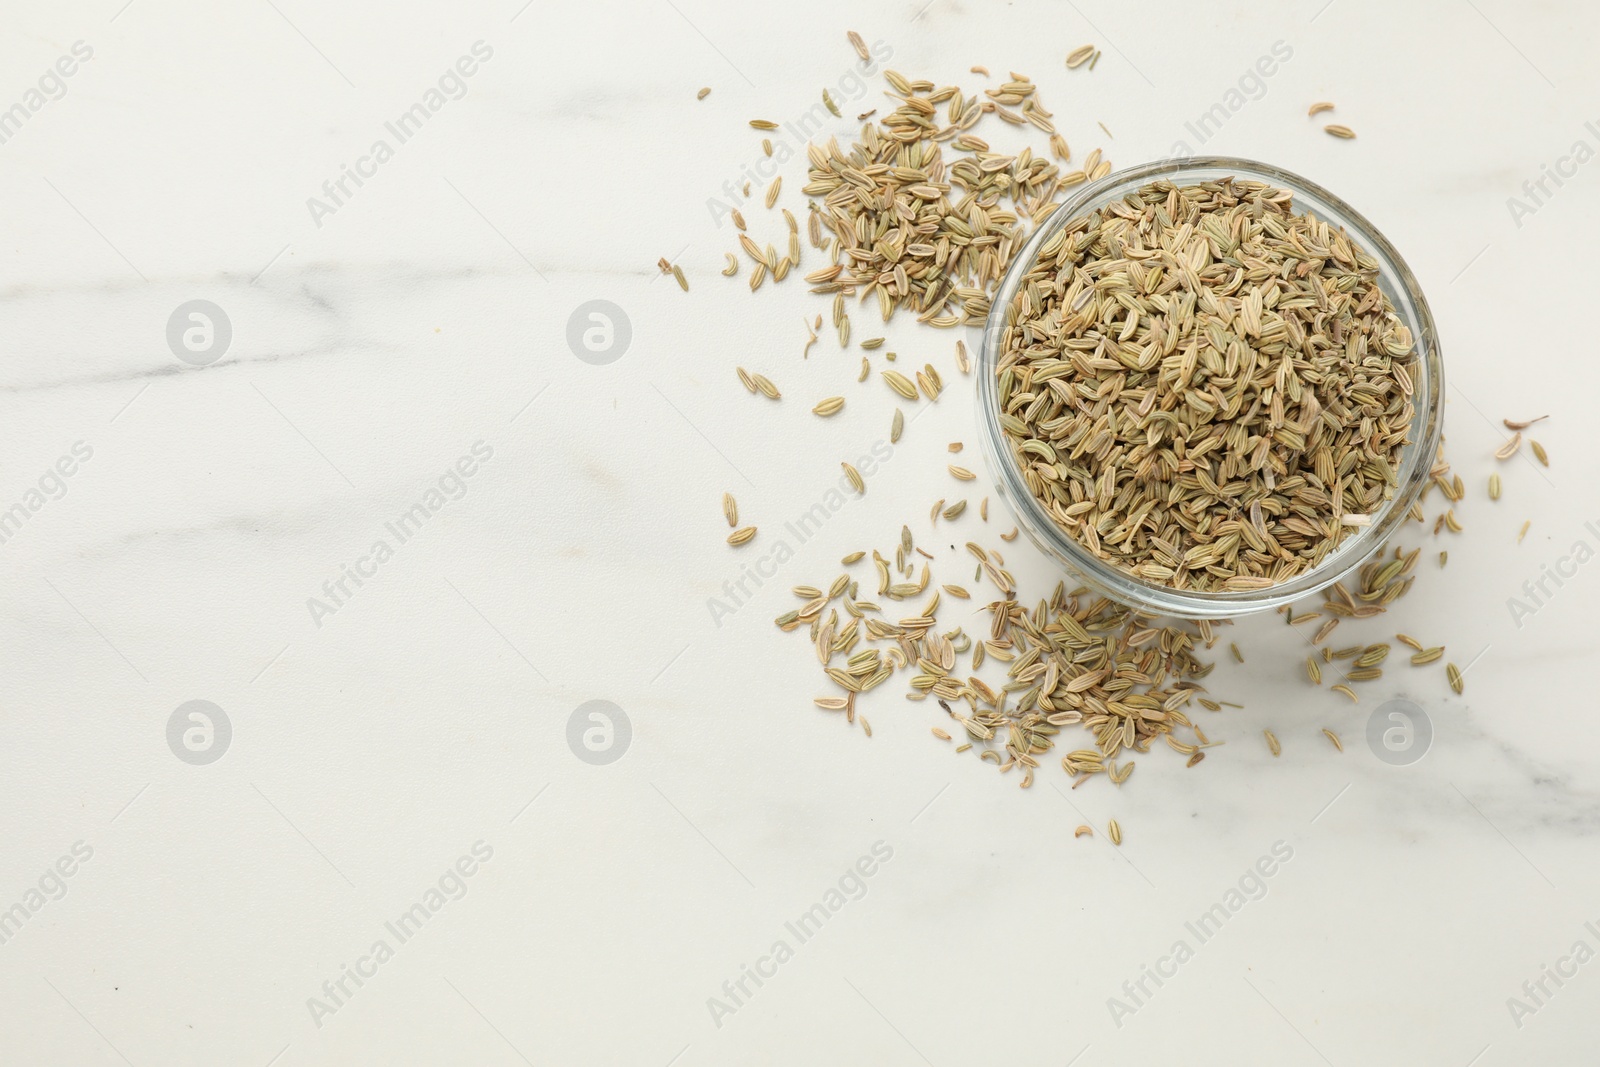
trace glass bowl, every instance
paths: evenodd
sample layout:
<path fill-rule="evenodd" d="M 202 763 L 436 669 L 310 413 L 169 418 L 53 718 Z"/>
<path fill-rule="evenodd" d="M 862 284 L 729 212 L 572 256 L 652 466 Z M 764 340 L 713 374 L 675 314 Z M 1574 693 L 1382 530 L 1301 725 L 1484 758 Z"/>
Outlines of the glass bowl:
<path fill-rule="evenodd" d="M 1275 608 L 1317 592 L 1352 572 L 1376 552 L 1401 525 L 1429 479 L 1440 443 L 1444 381 L 1438 339 L 1431 312 L 1412 272 L 1388 240 L 1362 215 L 1319 185 L 1269 164 L 1228 157 L 1194 157 L 1139 165 L 1080 187 L 1031 237 L 1009 267 L 994 298 L 984 330 L 977 377 L 983 448 L 997 493 L 1009 502 L 1018 524 L 1031 541 L 1089 589 L 1143 612 L 1185 618 L 1224 618 Z M 1184 185 L 1228 177 L 1257 181 L 1291 191 L 1296 213 L 1309 212 L 1346 233 L 1380 264 L 1378 283 L 1414 339 L 1416 356 L 1411 372 L 1415 412 L 1392 494 L 1367 526 L 1355 528 L 1321 563 L 1292 579 L 1259 590 L 1216 592 L 1178 589 L 1146 580 L 1094 555 L 1052 519 L 1029 491 L 1000 426 L 995 368 L 1014 296 L 1044 243 L 1071 221 L 1158 179 Z"/>

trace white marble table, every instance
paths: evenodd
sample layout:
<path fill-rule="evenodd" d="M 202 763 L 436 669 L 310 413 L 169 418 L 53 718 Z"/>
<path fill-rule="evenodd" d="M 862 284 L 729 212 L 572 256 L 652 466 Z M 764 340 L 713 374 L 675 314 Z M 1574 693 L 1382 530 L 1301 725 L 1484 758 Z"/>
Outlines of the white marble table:
<path fill-rule="evenodd" d="M 743 5 L 707 0 L 451 5 L 93 0 L 9 5 L 0 37 L 0 192 L 6 209 L 1 380 L 0 1061 L 6 1064 L 1049 1064 L 1498 1065 L 1594 1063 L 1600 976 L 1600 739 L 1592 681 L 1600 536 L 1594 323 L 1600 132 L 1592 5 L 1497 1 L 1156 5 L 990 3 Z M 895 322 L 890 345 L 953 379 L 853 500 L 755 582 L 744 574 L 889 426 L 888 391 L 854 384 L 857 357 L 826 336 L 802 362 L 803 318 L 826 308 L 795 279 L 755 294 L 718 274 L 733 231 L 713 205 L 766 162 L 747 119 L 800 120 L 828 86 L 851 115 L 881 103 L 882 79 L 855 82 L 852 27 L 906 74 L 982 88 L 970 64 L 1031 74 L 1076 152 L 1100 146 L 1117 166 L 1189 150 L 1269 159 L 1335 189 L 1387 232 L 1420 277 L 1440 322 L 1450 379 L 1446 449 L 1469 485 L 1464 534 L 1422 538 L 1430 564 L 1396 614 L 1362 633 L 1417 632 L 1471 666 L 1461 698 L 1433 671 L 1396 666 L 1353 707 L 1302 679 L 1300 639 L 1275 615 L 1236 626 L 1247 663 L 1219 665 L 1212 690 L 1244 704 L 1204 720 L 1222 746 L 1197 770 L 1156 752 L 1120 791 L 1098 781 L 1074 792 L 1054 763 L 1026 793 L 928 734 L 937 710 L 876 693 L 871 741 L 811 706 L 819 675 L 802 639 L 773 629 L 793 584 L 830 580 L 847 550 L 891 546 L 903 520 L 938 548 L 1006 530 L 1004 511 L 927 530 L 950 440 L 976 445 L 969 383 L 953 373 L 952 335 Z M 1434 735 L 1425 759 L 1385 764 L 1363 740 L 1369 714 L 1392 697 L 1419 703 Z M 1542 415 L 1552 466 L 1508 463 L 1500 504 L 1484 495 L 1501 417 Z M 622 310 L 630 333 L 612 361 L 577 359 L 566 338 L 575 313 L 597 299 Z M 767 533 L 742 553 L 723 545 L 723 490 Z M 781 381 L 781 405 L 746 396 L 731 369 L 741 362 Z M 1051 571 L 1018 541 L 1008 561 L 1035 598 Z M 1320 98 L 1360 137 L 1336 142 L 1304 114 Z M 1548 567 L 1566 574 L 1525 618 L 1511 609 Z M 1090 40 L 1105 50 L 1094 72 L 1065 70 L 1062 56 Z M 1070 833 L 1114 817 L 1127 829 L 1122 848 Z M 789 156 L 782 204 L 802 210 L 803 155 Z M 806 409 L 832 391 L 852 397 L 844 415 L 822 422 Z M 612 735 L 582 738 L 595 700 L 611 702 Z M 689 294 L 654 269 L 662 255 L 684 265 Z"/>

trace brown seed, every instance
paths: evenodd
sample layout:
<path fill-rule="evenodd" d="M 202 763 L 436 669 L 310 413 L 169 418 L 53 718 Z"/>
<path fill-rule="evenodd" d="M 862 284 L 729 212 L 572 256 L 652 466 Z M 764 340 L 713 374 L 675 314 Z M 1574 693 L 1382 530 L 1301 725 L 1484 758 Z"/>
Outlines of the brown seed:
<path fill-rule="evenodd" d="M 1326 133 L 1337 138 L 1344 139 L 1354 139 L 1356 135 L 1353 130 L 1346 126 L 1337 124 L 1329 124 L 1324 127 Z"/>
<path fill-rule="evenodd" d="M 1085 836 L 1093 836 L 1093 831 L 1091 827 L 1087 825 L 1079 825 L 1074 831 L 1074 838 Z"/>
<path fill-rule="evenodd" d="M 905 399 L 914 401 L 918 399 L 918 393 L 916 385 L 904 375 L 892 370 L 885 370 L 880 373 L 885 382 L 898 394 Z"/>
<path fill-rule="evenodd" d="M 751 540 L 756 535 L 757 529 L 755 526 L 748 526 L 737 530 L 728 536 L 727 543 L 733 546 L 739 546 L 744 544 Z"/>
<path fill-rule="evenodd" d="M 1312 117 L 1324 111 L 1334 110 L 1334 105 L 1330 102 L 1323 101 L 1315 103 L 1308 109 L 1308 117 Z"/>
<path fill-rule="evenodd" d="M 781 393 L 771 380 L 760 374 L 752 374 L 751 378 L 760 393 L 770 399 L 776 400 L 781 398 Z"/>
<path fill-rule="evenodd" d="M 867 46 L 863 39 L 859 34 L 852 30 L 847 32 L 847 37 L 852 47 L 856 52 L 861 60 L 866 61 L 871 61 L 871 54 L 868 50 Z"/>
<path fill-rule="evenodd" d="M 732 494 L 725 492 L 722 498 L 722 502 L 723 512 L 727 522 L 730 527 L 736 527 L 738 514 L 736 501 Z"/>
<path fill-rule="evenodd" d="M 697 100 L 702 100 L 708 96 L 711 91 L 711 87 L 702 87 L 697 94 Z"/>
<path fill-rule="evenodd" d="M 1276 735 L 1270 730 L 1264 730 L 1263 734 L 1267 742 L 1269 749 L 1274 757 L 1279 757 L 1281 754 L 1281 747 Z"/>

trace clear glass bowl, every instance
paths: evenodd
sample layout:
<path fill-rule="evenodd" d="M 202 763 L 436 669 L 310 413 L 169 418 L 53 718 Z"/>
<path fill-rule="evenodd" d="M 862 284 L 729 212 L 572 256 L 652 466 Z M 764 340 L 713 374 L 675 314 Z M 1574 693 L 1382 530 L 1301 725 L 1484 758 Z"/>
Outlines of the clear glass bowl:
<path fill-rule="evenodd" d="M 1087 587 L 1114 600 L 1147 613 L 1189 618 L 1224 618 L 1278 607 L 1309 595 L 1341 579 L 1364 563 L 1400 526 L 1428 480 L 1440 443 L 1444 381 L 1437 333 L 1431 312 L 1412 272 L 1388 240 L 1367 219 L 1325 189 L 1301 177 L 1268 164 L 1228 157 L 1192 157 L 1141 165 L 1080 187 L 1032 236 L 1010 266 L 994 298 L 984 332 L 977 377 L 984 452 L 999 495 L 1007 500 L 1028 538 Z M 1040 247 L 1070 221 L 1160 178 L 1181 185 L 1231 177 L 1265 183 L 1291 191 L 1295 212 L 1309 212 L 1344 231 L 1380 263 L 1379 284 L 1415 340 L 1417 358 L 1412 371 L 1415 414 L 1393 494 L 1369 524 L 1346 535 L 1339 547 L 1316 567 L 1288 581 L 1260 590 L 1229 592 L 1182 590 L 1145 580 L 1093 555 L 1046 513 L 1028 489 L 1000 427 L 995 368 L 1006 322 L 1020 281 L 1033 267 Z"/>

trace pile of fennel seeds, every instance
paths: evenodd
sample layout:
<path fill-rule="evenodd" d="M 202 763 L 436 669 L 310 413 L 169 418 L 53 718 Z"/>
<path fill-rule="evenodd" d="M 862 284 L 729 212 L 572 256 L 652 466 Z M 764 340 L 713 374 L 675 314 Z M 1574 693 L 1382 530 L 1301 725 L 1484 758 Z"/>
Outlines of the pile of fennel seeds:
<path fill-rule="evenodd" d="M 969 131 L 988 113 L 1011 125 L 1031 125 L 1048 135 L 1055 157 L 1065 163 L 1071 155 L 1031 81 L 1020 73 L 980 97 L 967 97 L 961 89 L 884 72 L 899 106 L 877 124 L 864 124 L 860 140 L 845 150 L 832 138 L 826 145 L 808 144 L 809 178 L 803 192 L 822 201 L 813 213 L 812 243 L 822 246 L 821 234 L 828 234 L 833 264 L 805 275 L 814 291 L 875 299 L 884 322 L 903 306 L 934 326 L 951 327 L 987 318 L 991 294 L 1024 239 L 1021 218 L 1039 222 L 1055 209 L 1060 190 L 1111 170 L 1096 149 L 1081 169 L 1064 174 L 1055 164 L 1026 148 L 1014 155 L 990 151 L 989 144 Z M 946 141 L 965 154 L 947 166 L 940 145 Z"/>
<path fill-rule="evenodd" d="M 1413 339 L 1377 283 L 1378 262 L 1325 221 L 1293 209 L 1290 191 L 1228 178 L 1181 186 L 1160 180 L 1067 224 L 1044 245 L 1012 302 L 996 366 L 1002 431 L 1028 488 L 1052 519 L 1091 553 L 1143 580 L 1198 592 L 1268 588 L 1316 567 L 1351 529 L 1367 524 L 1393 492 L 1412 417 Z"/>
<path fill-rule="evenodd" d="M 1062 727 L 1077 726 L 1089 732 L 1093 747 L 1076 748 L 1059 757 L 1063 769 L 1080 784 L 1101 773 L 1118 786 L 1134 771 L 1133 757 L 1160 740 L 1195 766 L 1214 743 L 1185 711 L 1196 701 L 1213 712 L 1223 705 L 1205 698 L 1200 682 L 1214 667 L 1197 659 L 1195 649 L 1215 644 L 1214 624 L 1205 621 L 1161 623 L 1110 600 L 1059 583 L 1050 597 L 1030 609 L 1020 601 L 1001 554 L 969 541 L 965 547 L 976 561 L 975 580 L 992 583 L 1001 596 L 987 605 L 988 633 L 967 635 L 962 627 L 940 628 L 937 614 L 946 597 L 965 602 L 973 594 L 960 585 L 935 585 L 924 553 L 904 526 L 892 560 L 872 552 L 877 592 L 863 595 L 863 577 L 845 570 L 827 586 L 796 586 L 801 605 L 774 620 L 785 632 L 805 627 L 833 692 L 815 699 L 817 707 L 839 713 L 871 735 L 871 725 L 856 710 L 856 699 L 909 668 L 908 700 L 935 699 L 949 717 L 954 733 L 935 727 L 933 733 L 1005 773 L 1019 769 L 1018 785 L 1029 788 L 1042 757 L 1052 759 Z M 1005 665 L 1006 681 L 993 687 L 976 673 L 989 661 Z M 842 560 L 847 569 L 863 562 L 866 554 L 856 551 Z M 893 606 L 927 595 L 927 602 L 915 610 Z M 912 610 L 894 621 L 884 616 Z"/>

